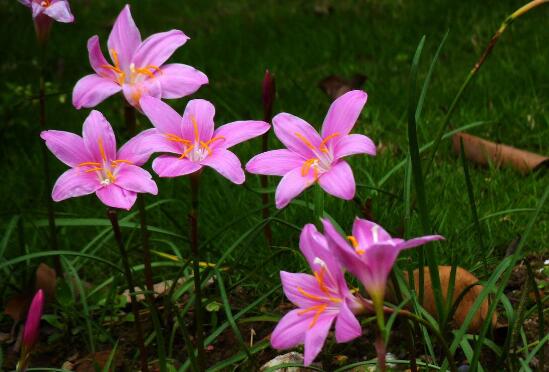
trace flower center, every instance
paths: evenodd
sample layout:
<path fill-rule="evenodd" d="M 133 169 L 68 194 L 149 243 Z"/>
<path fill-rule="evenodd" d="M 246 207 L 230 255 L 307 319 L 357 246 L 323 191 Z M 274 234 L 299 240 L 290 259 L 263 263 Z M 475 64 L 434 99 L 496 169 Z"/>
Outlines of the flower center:
<path fill-rule="evenodd" d="M 103 145 L 102 138 L 98 138 L 98 145 L 102 160 L 101 162 L 83 162 L 77 165 L 79 167 L 87 167 L 84 171 L 86 173 L 96 172 L 99 178 L 100 184 L 106 186 L 110 184 L 115 183 L 116 179 L 117 168 L 120 164 L 124 163 L 129 164 L 133 164 L 130 161 L 122 159 L 108 161 Z"/>
<path fill-rule="evenodd" d="M 315 314 L 309 328 L 314 327 L 320 315 L 327 309 L 329 305 L 342 303 L 341 296 L 337 290 L 333 288 L 325 281 L 326 275 L 331 279 L 332 283 L 336 283 L 334 279 L 324 262 L 318 258 L 314 260 L 321 262 L 321 266 L 320 270 L 314 272 L 314 276 L 317 282 L 319 288 L 323 295 L 316 295 L 308 292 L 298 286 L 297 291 L 303 296 L 314 301 L 319 302 L 319 304 L 309 307 L 298 312 L 298 315 L 302 315 L 314 311 Z"/>
<path fill-rule="evenodd" d="M 308 176 L 312 169 L 313 173 L 314 181 L 316 181 L 320 175 L 330 170 L 332 163 L 334 159 L 331 147 L 328 147 L 328 142 L 339 135 L 339 133 L 334 133 L 327 136 L 321 142 L 318 147 L 315 147 L 306 137 L 297 132 L 293 133 L 312 151 L 315 156 L 306 160 L 303 164 L 301 170 L 302 177 Z"/>
<path fill-rule="evenodd" d="M 44 0 L 40 2 L 40 5 L 45 8 L 49 7 L 51 4 L 51 0 Z"/>
<path fill-rule="evenodd" d="M 134 84 L 143 81 L 147 77 L 152 78 L 156 77 L 155 73 L 163 74 L 161 70 L 158 66 L 152 65 L 148 65 L 144 67 L 136 67 L 134 63 L 131 63 L 129 67 L 129 71 L 124 71 L 121 67 L 117 51 L 111 47 L 110 51 L 114 65 L 105 64 L 100 66 L 101 67 L 113 71 L 117 77 L 117 81 L 119 85 L 123 85 L 125 83 Z"/>
<path fill-rule="evenodd" d="M 226 140 L 223 136 L 214 137 L 207 141 L 201 141 L 199 137 L 199 131 L 197 122 L 194 116 L 191 115 L 190 117 L 193 127 L 194 137 L 193 141 L 185 139 L 173 134 L 167 134 L 165 135 L 167 139 L 174 142 L 181 143 L 184 149 L 179 159 L 187 158 L 194 162 L 198 162 L 203 160 L 208 156 L 212 154 L 212 149 L 211 151 L 210 145 L 216 141 L 221 140 Z"/>
<path fill-rule="evenodd" d="M 362 255 L 365 253 L 365 250 L 360 248 L 357 239 L 353 236 L 347 236 L 347 238 L 350 242 L 354 249 L 357 254 Z"/>

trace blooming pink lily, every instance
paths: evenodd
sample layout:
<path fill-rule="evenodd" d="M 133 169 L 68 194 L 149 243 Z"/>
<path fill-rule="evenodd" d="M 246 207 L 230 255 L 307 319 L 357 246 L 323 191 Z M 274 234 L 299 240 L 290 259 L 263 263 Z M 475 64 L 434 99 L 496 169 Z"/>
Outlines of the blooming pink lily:
<path fill-rule="evenodd" d="M 237 144 L 263 134 L 271 127 L 263 121 L 238 121 L 223 125 L 214 130 L 214 122 L 215 108 L 209 101 L 198 99 L 189 101 L 182 117 L 168 105 L 159 99 L 148 96 L 141 98 L 140 104 L 143 111 L 155 128 L 144 131 L 138 137 L 140 152 L 145 155 L 157 152 L 165 152 L 177 155 L 161 155 L 154 160 L 152 164 L 153 170 L 161 177 L 175 177 L 193 173 L 198 171 L 204 166 L 209 166 L 231 181 L 237 184 L 243 184 L 245 177 L 240 161 L 236 155 L 227 149 Z"/>
<path fill-rule="evenodd" d="M 133 206 L 138 193 L 148 193 L 156 195 L 158 191 L 156 183 L 152 179 L 150 173 L 140 167 L 147 159 L 137 150 L 135 137 L 129 141 L 117 152 L 115 135 L 110 124 L 100 112 L 93 110 L 86 119 L 83 125 L 83 137 L 64 131 L 49 130 L 41 132 L 41 138 L 46 141 L 46 145 L 55 156 L 71 168 L 60 176 L 53 187 L 52 195 L 53 201 L 61 201 L 66 199 L 95 193 L 102 202 L 109 207 L 120 208 L 129 210 Z"/>
<path fill-rule="evenodd" d="M 284 176 L 276 189 L 275 200 L 277 208 L 283 208 L 294 198 L 307 188 L 316 182 L 328 193 L 339 198 L 349 200 L 354 197 L 356 185 L 351 167 L 343 158 L 350 155 L 363 153 L 371 155 L 376 155 L 376 147 L 372 140 L 366 136 L 358 134 L 349 134 L 367 100 L 367 94 L 359 90 L 354 90 L 343 95 L 333 102 L 324 121 L 320 135 L 310 124 L 299 118 L 287 113 L 278 114 L 273 119 L 273 124 L 276 136 L 288 148 L 269 151 L 260 154 L 251 159 L 246 166 L 246 170 L 252 173 L 269 175 Z"/>
<path fill-rule="evenodd" d="M 69 4 L 67 0 L 19 0 L 19 2 L 32 9 L 32 16 L 35 23 L 36 32 L 39 40 L 42 42 L 46 40 L 53 20 L 64 23 L 70 23 L 74 22 L 74 17 L 71 12 Z"/>
<path fill-rule="evenodd" d="M 314 275 L 299 273 L 290 273 L 282 271 L 280 275 L 285 295 L 298 309 L 292 310 L 281 319 L 272 334 L 271 339 L 272 346 L 277 349 L 291 348 L 303 343 L 305 348 L 304 361 L 305 366 L 310 365 L 322 348 L 331 327 L 335 320 L 335 331 L 336 341 L 340 343 L 350 341 L 361 335 L 361 327 L 354 314 L 361 312 L 365 310 L 358 299 L 352 295 L 346 284 L 342 270 L 334 255 L 330 250 L 325 237 L 319 233 L 314 225 L 308 224 L 303 228 L 300 238 L 300 248 L 312 270 Z"/>
<path fill-rule="evenodd" d="M 31 350 L 38 340 L 39 336 L 40 322 L 42 316 L 44 303 L 44 294 L 42 290 L 43 289 L 39 289 L 33 298 L 28 312 L 23 334 L 22 342 L 27 352 Z"/>
<path fill-rule="evenodd" d="M 339 234 L 329 220 L 325 219 L 323 221 L 326 236 L 342 264 L 355 276 L 359 279 L 374 302 L 382 305 L 385 292 L 387 278 L 399 254 L 403 250 L 416 247 L 432 241 L 445 239 L 439 235 L 430 235 L 412 239 L 407 241 L 399 238 L 392 238 L 379 224 L 363 219 L 356 218 L 353 227 L 352 234 L 346 239 Z"/>
<path fill-rule="evenodd" d="M 188 65 L 180 64 L 164 64 L 171 55 L 189 39 L 182 31 L 175 30 L 154 34 L 142 41 L 140 33 L 131 15 L 129 5 L 126 5 L 116 20 L 108 40 L 108 46 L 112 64 L 108 63 L 101 51 L 98 35 L 91 37 L 88 42 L 89 61 L 96 74 L 88 75 L 79 80 L 73 90 L 73 104 L 78 110 L 82 107 L 93 107 L 112 95 L 122 91 L 126 99 L 132 106 L 139 108 L 139 100 L 144 94 L 168 99 L 179 98 L 192 94 L 201 86 L 208 83 L 208 79 L 205 74 Z"/>

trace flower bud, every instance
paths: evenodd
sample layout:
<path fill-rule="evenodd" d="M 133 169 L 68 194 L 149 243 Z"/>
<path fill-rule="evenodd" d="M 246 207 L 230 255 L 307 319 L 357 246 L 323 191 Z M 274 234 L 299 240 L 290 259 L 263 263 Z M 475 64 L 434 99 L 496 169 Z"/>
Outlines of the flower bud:
<path fill-rule="evenodd" d="M 39 334 L 41 315 L 42 317 L 44 302 L 44 294 L 41 288 L 35 295 L 30 306 L 24 328 L 23 339 L 22 341 L 25 348 L 28 352 L 35 345 L 38 340 Z"/>

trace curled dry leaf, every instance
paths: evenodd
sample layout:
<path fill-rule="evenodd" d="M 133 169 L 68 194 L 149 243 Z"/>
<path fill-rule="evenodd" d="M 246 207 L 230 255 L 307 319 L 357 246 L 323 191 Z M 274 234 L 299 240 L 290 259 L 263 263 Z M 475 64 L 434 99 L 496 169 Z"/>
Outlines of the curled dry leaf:
<path fill-rule="evenodd" d="M 319 88 L 327 94 L 331 99 L 335 99 L 344 94 L 352 90 L 357 89 L 361 89 L 367 80 L 367 76 L 360 74 L 355 74 L 351 79 L 347 79 L 336 75 L 330 75 L 323 79 L 319 83 Z"/>
<path fill-rule="evenodd" d="M 523 174 L 527 174 L 540 168 L 549 166 L 549 157 L 537 154 L 502 144 L 498 144 L 472 135 L 460 132 L 453 135 L 452 139 L 454 152 L 460 155 L 460 140 L 463 140 L 464 151 L 466 158 L 475 163 L 484 166 L 490 163 L 497 167 L 511 167 Z"/>
<path fill-rule="evenodd" d="M 466 289 L 467 290 L 456 310 L 451 324 L 454 329 L 460 328 L 469 313 L 475 301 L 485 287 L 478 285 L 474 285 L 480 281 L 470 272 L 458 266 L 456 269 L 454 289 L 452 298 L 454 303 Z M 437 312 L 435 302 L 432 283 L 428 267 L 424 267 L 424 295 L 423 306 L 431 315 L 436 316 Z M 472 321 L 469 326 L 468 330 L 471 334 L 479 331 L 487 316 L 489 305 L 489 300 L 485 299 L 480 308 L 474 316 Z M 439 266 L 438 269 L 444 301 L 446 301 L 451 277 L 451 266 Z M 419 290 L 419 268 L 414 271 L 414 281 L 417 293 Z M 491 322 L 494 328 L 497 322 L 497 317 L 494 312 Z"/>
<path fill-rule="evenodd" d="M 55 270 L 44 263 L 40 263 L 36 271 L 36 277 L 35 286 L 36 290 L 42 289 L 44 293 L 47 300 L 51 302 L 55 298 L 56 286 L 56 282 L 57 276 Z"/>

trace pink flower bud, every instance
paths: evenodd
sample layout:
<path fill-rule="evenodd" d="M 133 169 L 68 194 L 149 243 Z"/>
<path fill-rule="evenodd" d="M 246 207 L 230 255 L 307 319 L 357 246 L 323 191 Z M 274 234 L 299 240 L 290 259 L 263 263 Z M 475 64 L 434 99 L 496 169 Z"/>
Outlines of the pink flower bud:
<path fill-rule="evenodd" d="M 39 335 L 40 322 L 43 311 L 44 301 L 44 294 L 41 288 L 35 295 L 33 299 L 28 312 L 23 335 L 23 344 L 27 350 L 30 350 L 36 343 L 38 339 Z"/>
<path fill-rule="evenodd" d="M 263 82 L 263 94 L 262 96 L 263 100 L 264 114 L 264 121 L 270 122 L 272 118 L 272 112 L 275 95 L 276 91 L 274 77 L 270 74 L 269 70 L 266 70 Z"/>

